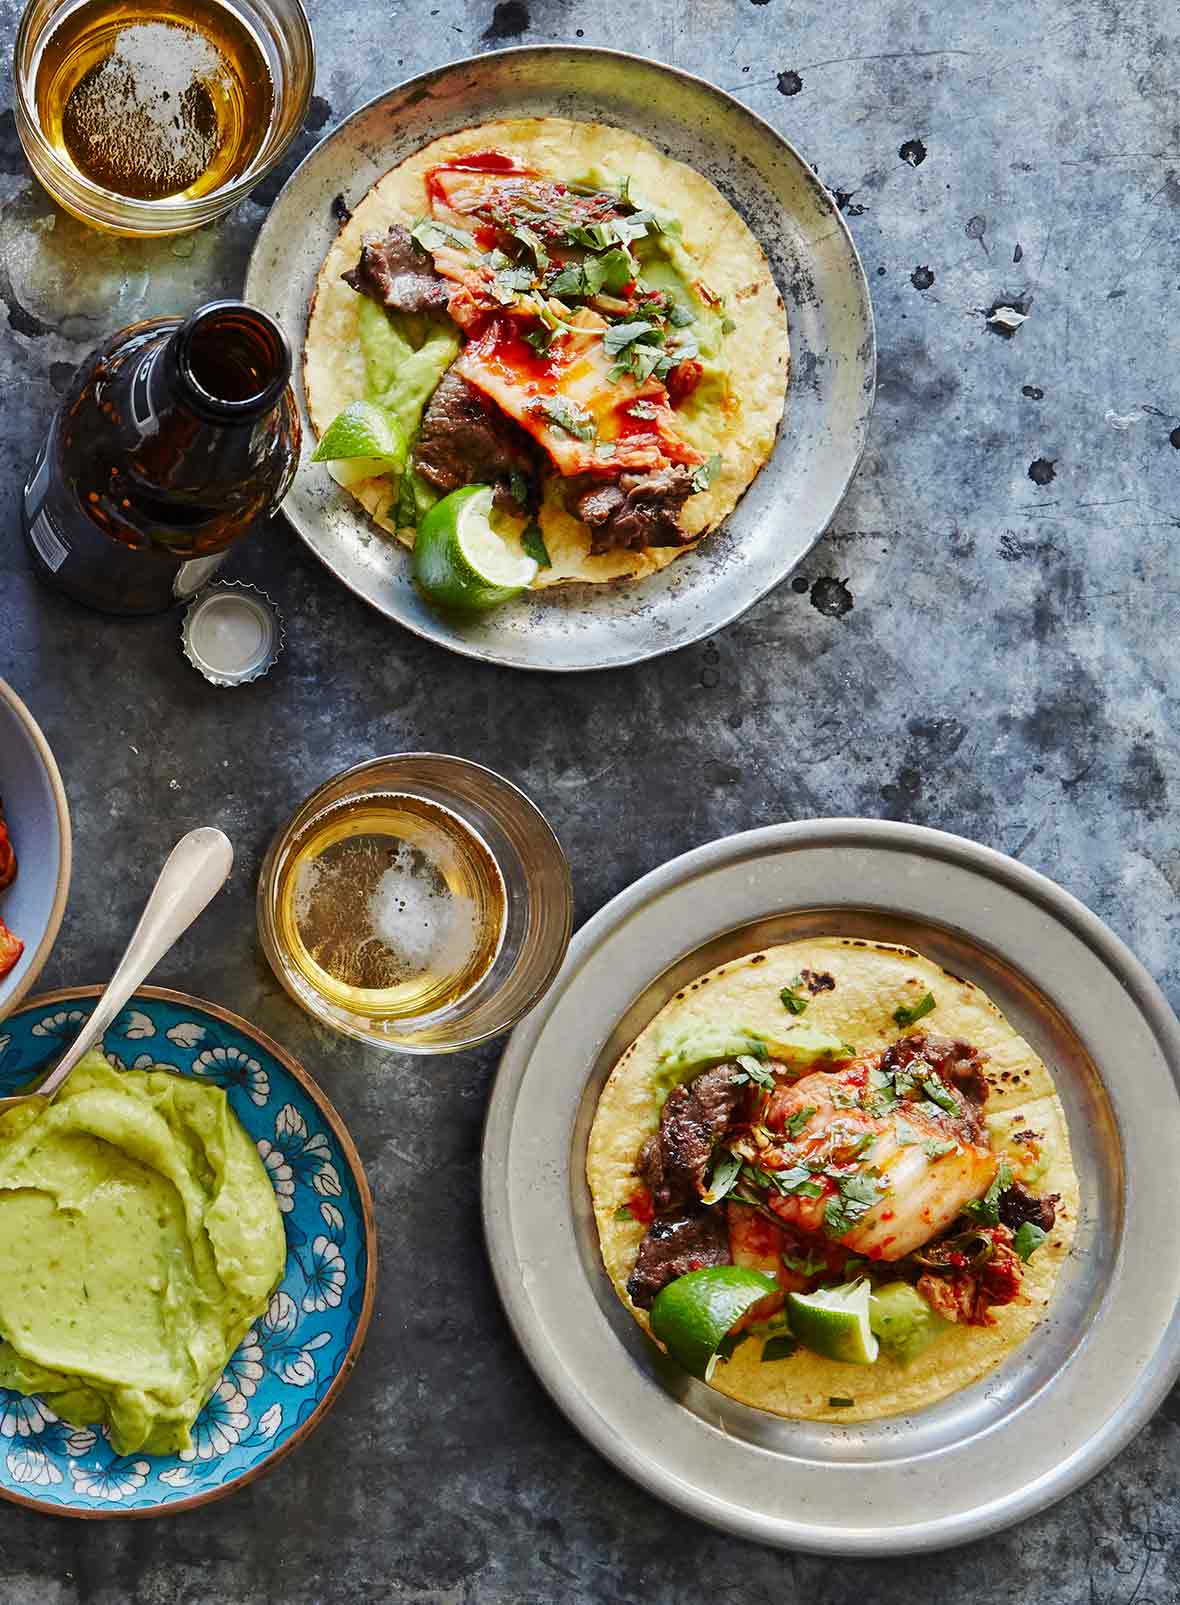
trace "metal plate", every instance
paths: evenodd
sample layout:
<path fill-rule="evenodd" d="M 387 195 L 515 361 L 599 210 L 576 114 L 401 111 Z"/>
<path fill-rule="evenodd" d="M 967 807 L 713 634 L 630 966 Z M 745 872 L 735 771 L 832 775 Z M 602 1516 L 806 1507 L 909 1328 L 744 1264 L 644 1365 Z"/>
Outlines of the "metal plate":
<path fill-rule="evenodd" d="M 931 1549 L 979 1537 L 1045 1507 L 1090 1477 L 1141 1428 L 1180 1373 L 1180 1237 L 1166 1229 L 1180 1157 L 1180 1026 L 1147 971 L 1094 915 L 1046 878 L 991 850 L 929 828 L 839 819 L 777 826 L 728 838 L 674 860 L 618 896 L 578 934 L 552 992 L 511 1037 L 490 1102 L 483 1158 L 484 1222 L 497 1285 L 519 1340 L 543 1382 L 580 1431 L 621 1469 L 689 1514 L 749 1538 L 802 1550 L 862 1556 Z M 619 1053 L 685 981 L 746 951 L 823 932 L 905 942 L 983 987 L 1049 1064 L 1067 1116 L 1082 1191 L 1077 1239 L 1046 1317 L 1031 1338 L 984 1379 L 925 1411 L 855 1427 L 787 1421 L 733 1402 L 670 1366 L 625 1312 L 601 1266 L 584 1167 L 585 1144 L 600 1088 Z"/>
<path fill-rule="evenodd" d="M 440 135 L 496 118 L 549 114 L 616 124 L 641 134 L 708 177 L 744 216 L 766 252 L 789 315 L 792 374 L 784 423 L 774 454 L 725 525 L 659 575 L 621 585 L 564 587 L 533 595 L 466 623 L 429 609 L 412 585 L 407 554 L 321 471 L 301 471 L 282 509 L 305 542 L 350 589 L 411 631 L 470 657 L 519 668 L 569 671 L 621 666 L 661 655 L 704 637 L 737 618 L 783 579 L 819 538 L 839 505 L 863 450 L 875 386 L 875 342 L 868 288 L 852 239 L 832 199 L 801 156 L 770 127 L 725 93 L 688 74 L 622 53 L 563 46 L 514 49 L 456 63 L 411 80 L 359 109 L 310 154 L 283 189 L 261 230 L 248 268 L 244 296 L 277 317 L 300 352 L 314 279 L 338 226 L 330 209 L 337 194 L 354 206 L 383 173 Z M 301 392 L 305 458 L 315 446 Z"/>

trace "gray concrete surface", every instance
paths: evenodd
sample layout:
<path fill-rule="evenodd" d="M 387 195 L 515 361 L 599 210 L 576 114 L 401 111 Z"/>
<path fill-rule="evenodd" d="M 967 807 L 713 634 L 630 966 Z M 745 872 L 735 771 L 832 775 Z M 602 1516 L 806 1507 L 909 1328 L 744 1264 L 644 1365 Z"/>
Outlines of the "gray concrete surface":
<path fill-rule="evenodd" d="M 169 246 L 103 240 L 55 211 L 25 170 L 9 109 L 0 116 L 0 671 L 28 698 L 57 750 L 71 797 L 77 842 L 73 897 L 45 985 L 105 979 L 155 867 L 179 832 L 202 821 L 223 825 L 240 851 L 231 888 L 163 966 L 160 979 L 239 1009 L 299 1054 L 346 1114 L 365 1158 L 379 1209 L 383 1274 L 371 1337 L 354 1380 L 320 1433 L 273 1474 L 229 1501 L 162 1524 L 76 1524 L 0 1508 L 0 1600 L 9 1605 L 410 1601 L 433 1605 L 521 1605 L 539 1602 L 1023 1601 L 1131 1605 L 1180 1601 L 1180 1393 L 1106 1473 L 1056 1509 L 997 1539 L 937 1558 L 852 1564 L 780 1555 L 696 1528 L 620 1478 L 571 1432 L 518 1355 L 488 1282 L 476 1207 L 480 1120 L 496 1049 L 433 1063 L 369 1054 L 313 1031 L 273 982 L 254 938 L 253 881 L 269 833 L 312 785 L 351 760 L 401 748 L 451 749 L 500 768 L 525 786 L 550 815 L 573 860 L 579 919 L 666 857 L 724 833 L 773 820 L 851 813 L 914 820 L 969 834 L 1047 872 L 1099 911 L 1180 1000 L 1175 914 L 1180 862 L 1170 805 L 1180 790 L 1177 543 L 1180 472 L 1180 125 L 1176 113 L 1178 12 L 1164 0 L 954 0 L 939 6 L 775 0 L 662 0 L 623 9 L 600 0 L 315 1 L 318 95 L 295 158 L 364 98 L 434 62 L 525 40 L 619 44 L 710 76 L 793 139 L 842 198 L 875 292 L 881 387 L 867 460 L 830 533 L 793 580 L 717 640 L 636 671 L 561 680 L 485 670 L 399 634 L 337 586 L 278 523 L 236 556 L 227 572 L 263 583 L 286 611 L 289 650 L 271 679 L 232 695 L 209 688 L 178 655 L 175 618 L 123 624 L 90 615 L 33 585 L 17 536 L 17 489 L 68 371 L 100 335 L 135 317 L 234 289 L 275 180 L 220 226 Z M 1012 339 L 989 330 L 985 310 L 1004 300 L 1029 314 Z M 15 0 L 1 0 L 3 39 L 13 40 Z"/>

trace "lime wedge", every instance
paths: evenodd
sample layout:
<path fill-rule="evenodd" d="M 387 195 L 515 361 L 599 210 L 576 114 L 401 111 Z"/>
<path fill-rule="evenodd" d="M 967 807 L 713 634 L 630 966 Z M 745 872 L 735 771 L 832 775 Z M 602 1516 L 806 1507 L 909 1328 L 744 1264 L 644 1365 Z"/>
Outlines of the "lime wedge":
<path fill-rule="evenodd" d="M 338 414 L 324 433 L 312 457 L 312 461 L 330 463 L 333 477 L 347 488 L 366 480 L 400 470 L 404 467 L 408 450 L 406 434 L 400 422 L 386 407 L 372 401 L 356 401 Z"/>
<path fill-rule="evenodd" d="M 414 575 L 426 598 L 443 606 L 471 610 L 485 610 L 515 596 L 528 586 L 539 570 L 536 560 L 525 555 L 518 540 L 494 529 L 490 521 L 493 498 L 491 486 L 467 486 L 450 493 L 432 507 L 421 520 L 414 547 Z"/>
<path fill-rule="evenodd" d="M 811 1294 L 788 1294 L 787 1309 L 792 1334 L 806 1347 L 828 1359 L 850 1363 L 869 1364 L 877 1360 L 879 1345 L 870 1328 L 870 1283 L 867 1278 L 818 1291 Z"/>
<path fill-rule="evenodd" d="M 717 1363 L 719 1347 L 733 1326 L 756 1302 L 779 1289 L 775 1279 L 760 1272 L 729 1264 L 690 1272 L 665 1285 L 651 1307 L 651 1331 L 677 1362 L 697 1378 L 709 1381 Z"/>

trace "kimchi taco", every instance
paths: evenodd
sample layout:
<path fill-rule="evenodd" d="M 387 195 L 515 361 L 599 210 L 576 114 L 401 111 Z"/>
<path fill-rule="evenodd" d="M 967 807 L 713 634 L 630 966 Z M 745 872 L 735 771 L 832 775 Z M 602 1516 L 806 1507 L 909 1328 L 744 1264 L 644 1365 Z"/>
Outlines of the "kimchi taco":
<path fill-rule="evenodd" d="M 1064 1113 L 1045 1065 L 980 989 L 906 948 L 830 936 L 772 948 L 723 966 L 682 989 L 623 1054 L 601 1094 L 588 1146 L 587 1169 L 605 1269 L 631 1315 L 689 1369 L 740 1402 L 788 1417 L 864 1421 L 929 1405 L 985 1375 L 1030 1334 L 1044 1317 L 1074 1232 L 1079 1196 Z"/>
<path fill-rule="evenodd" d="M 785 311 L 764 254 L 744 221 L 706 178 L 631 133 L 605 125 L 539 117 L 492 122 L 438 139 L 385 175 L 361 201 L 327 253 L 312 300 L 305 349 L 305 391 L 321 459 L 381 527 L 409 545 L 438 500 L 474 484 L 492 489 L 489 520 L 498 538 L 534 562 L 530 586 L 641 576 L 665 566 L 725 518 L 771 453 L 783 411 L 789 357 Z"/>

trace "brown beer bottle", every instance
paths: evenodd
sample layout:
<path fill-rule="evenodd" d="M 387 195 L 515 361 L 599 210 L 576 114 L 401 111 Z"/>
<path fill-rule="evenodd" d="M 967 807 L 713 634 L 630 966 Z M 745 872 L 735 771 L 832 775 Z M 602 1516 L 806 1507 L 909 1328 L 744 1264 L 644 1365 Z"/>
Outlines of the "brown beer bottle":
<path fill-rule="evenodd" d="M 125 615 L 157 613 L 197 593 L 220 564 L 229 546 L 277 508 L 293 479 L 299 456 L 300 426 L 290 383 L 292 351 L 274 319 L 245 303 L 226 300 L 203 305 L 184 320 L 165 318 L 138 323 L 113 336 L 84 362 L 70 383 L 24 491 L 22 519 L 33 565 L 40 577 L 82 603 L 106 612 Z"/>

